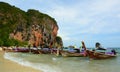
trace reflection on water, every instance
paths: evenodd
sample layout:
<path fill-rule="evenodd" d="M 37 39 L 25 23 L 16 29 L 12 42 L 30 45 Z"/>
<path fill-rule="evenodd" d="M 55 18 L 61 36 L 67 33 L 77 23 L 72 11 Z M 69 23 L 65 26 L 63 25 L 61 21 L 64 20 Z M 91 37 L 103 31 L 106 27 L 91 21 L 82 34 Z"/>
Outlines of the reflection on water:
<path fill-rule="evenodd" d="M 41 70 L 45 72 L 119 72 L 120 68 L 120 57 L 119 55 L 117 56 L 119 57 L 110 59 L 102 60 L 89 60 L 89 58 L 85 57 L 57 57 L 53 55 L 49 55 L 39 54 L 40 55 L 25 53 L 5 53 L 4 57 L 7 59 L 14 61 L 22 65 L 23 65 L 35 68 L 36 69 Z"/>

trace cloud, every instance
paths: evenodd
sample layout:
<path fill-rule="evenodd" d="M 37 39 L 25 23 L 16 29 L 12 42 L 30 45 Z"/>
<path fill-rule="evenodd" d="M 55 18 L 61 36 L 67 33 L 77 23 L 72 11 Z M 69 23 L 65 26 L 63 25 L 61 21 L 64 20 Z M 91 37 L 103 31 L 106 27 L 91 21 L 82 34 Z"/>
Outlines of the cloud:
<path fill-rule="evenodd" d="M 114 9 L 118 4 L 119 6 L 120 2 L 119 0 L 99 0 L 95 1 L 91 4 L 90 9 L 91 10 L 95 12 L 101 13 L 104 12 L 108 12 L 112 10 L 110 9 Z"/>
<path fill-rule="evenodd" d="M 55 8 L 47 12 L 49 14 L 54 17 L 59 21 L 62 21 L 67 22 L 68 21 L 73 20 L 77 17 L 78 13 L 77 11 L 71 8 L 66 7 L 62 6 L 55 6 Z"/>
<path fill-rule="evenodd" d="M 120 18 L 120 14 L 118 14 L 117 17 Z"/>
<path fill-rule="evenodd" d="M 61 34 L 61 32 L 57 35 L 60 36 L 61 36 L 64 41 L 69 41 L 70 39 L 69 35 L 68 37 L 68 31 L 67 33 L 63 32 Z"/>
<path fill-rule="evenodd" d="M 76 3 L 77 4 L 72 5 L 69 7 L 66 5 L 58 5 L 57 7 L 57 4 L 54 8 L 47 12 L 49 14 L 56 18 L 56 19 L 58 22 L 63 32 L 63 30 L 69 31 L 70 34 L 74 32 L 74 34 L 81 33 L 90 33 L 94 34 L 98 33 L 97 34 L 105 32 L 103 33 L 113 33 L 109 31 L 109 27 L 113 29 L 114 32 L 116 32 L 116 30 L 119 30 L 111 27 L 111 23 L 105 20 L 106 19 L 110 17 L 108 16 L 114 14 L 115 10 L 116 12 L 116 7 L 120 4 L 119 0 L 97 0 L 99 1 L 95 1 L 89 2 L 91 1 L 86 2 L 85 0 L 84 6 L 82 3 L 84 2 L 81 3 L 81 1 Z M 77 30 L 78 28 L 79 32 Z M 89 3 L 91 4 L 88 4 Z"/>

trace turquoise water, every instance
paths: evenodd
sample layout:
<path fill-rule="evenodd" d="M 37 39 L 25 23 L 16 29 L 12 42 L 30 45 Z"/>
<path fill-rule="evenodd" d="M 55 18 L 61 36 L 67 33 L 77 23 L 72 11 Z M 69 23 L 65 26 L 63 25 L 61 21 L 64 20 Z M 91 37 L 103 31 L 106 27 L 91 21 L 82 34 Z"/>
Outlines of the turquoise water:
<path fill-rule="evenodd" d="M 36 69 L 41 70 L 44 72 L 120 72 L 120 54 L 117 54 L 119 55 L 115 58 L 102 60 L 89 60 L 89 58 L 87 57 L 58 57 L 54 55 L 37 54 L 23 53 L 5 53 L 4 58 L 8 59 L 15 62 L 25 66 L 31 67 Z"/>

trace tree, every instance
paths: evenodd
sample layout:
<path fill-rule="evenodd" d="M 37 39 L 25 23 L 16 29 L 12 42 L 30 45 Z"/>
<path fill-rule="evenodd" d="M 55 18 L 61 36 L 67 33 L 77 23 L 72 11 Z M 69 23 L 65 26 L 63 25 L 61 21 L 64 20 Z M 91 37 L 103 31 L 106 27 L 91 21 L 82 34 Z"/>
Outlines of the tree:
<path fill-rule="evenodd" d="M 59 47 L 63 47 L 63 45 L 62 38 L 59 36 L 56 37 L 57 48 L 59 45 Z"/>
<path fill-rule="evenodd" d="M 3 44 L 3 42 L 0 38 L 0 46 L 4 45 Z"/>

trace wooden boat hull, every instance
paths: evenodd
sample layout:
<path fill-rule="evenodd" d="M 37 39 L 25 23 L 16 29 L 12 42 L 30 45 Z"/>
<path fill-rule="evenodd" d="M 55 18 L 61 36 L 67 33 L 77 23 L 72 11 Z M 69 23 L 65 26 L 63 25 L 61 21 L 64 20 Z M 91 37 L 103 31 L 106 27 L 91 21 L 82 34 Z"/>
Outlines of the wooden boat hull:
<path fill-rule="evenodd" d="M 57 51 L 57 50 L 52 49 L 48 48 L 44 48 L 40 49 L 34 48 L 35 49 L 31 49 L 31 53 L 38 54 L 52 54 L 53 53 L 54 54 L 55 53 L 56 55 Z"/>
<path fill-rule="evenodd" d="M 87 54 L 88 54 L 89 58 L 96 59 L 105 59 L 112 58 L 116 57 L 116 55 L 108 54 L 101 53 L 93 51 L 86 50 Z"/>
<path fill-rule="evenodd" d="M 3 48 L 3 51 L 10 52 L 25 52 L 23 53 L 29 52 L 29 49 L 27 48 Z"/>
<path fill-rule="evenodd" d="M 30 51 L 29 50 L 28 48 L 15 48 L 14 47 L 13 52 L 22 52 L 26 53 Z"/>
<path fill-rule="evenodd" d="M 62 54 L 61 55 L 64 57 L 83 57 L 86 56 L 82 53 L 73 53 L 65 51 L 60 53 Z"/>

